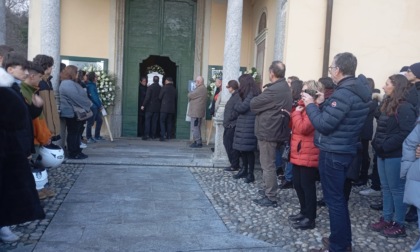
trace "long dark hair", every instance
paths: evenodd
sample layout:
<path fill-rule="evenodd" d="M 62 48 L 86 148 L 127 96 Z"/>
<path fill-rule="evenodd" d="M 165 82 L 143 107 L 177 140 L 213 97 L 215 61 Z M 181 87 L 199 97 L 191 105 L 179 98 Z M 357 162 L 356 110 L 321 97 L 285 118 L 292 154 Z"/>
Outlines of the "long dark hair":
<path fill-rule="evenodd" d="M 243 100 L 247 97 L 249 93 L 252 93 L 253 96 L 258 96 L 261 92 L 255 81 L 250 74 L 243 74 L 238 78 L 240 85 L 238 91 L 242 100 Z"/>
<path fill-rule="evenodd" d="M 402 75 L 396 74 L 389 77 L 389 79 L 394 87 L 392 94 L 387 97 L 384 101 L 381 107 L 381 112 L 382 112 L 389 116 L 397 114 L 397 110 L 400 103 L 405 100 L 406 97 L 408 93 L 409 87 L 410 89 L 409 83 L 406 77 Z"/>
<path fill-rule="evenodd" d="M 301 94 L 303 86 L 303 81 L 299 80 L 293 80 L 290 85 L 292 96 L 293 101 L 296 101 L 301 99 Z"/>

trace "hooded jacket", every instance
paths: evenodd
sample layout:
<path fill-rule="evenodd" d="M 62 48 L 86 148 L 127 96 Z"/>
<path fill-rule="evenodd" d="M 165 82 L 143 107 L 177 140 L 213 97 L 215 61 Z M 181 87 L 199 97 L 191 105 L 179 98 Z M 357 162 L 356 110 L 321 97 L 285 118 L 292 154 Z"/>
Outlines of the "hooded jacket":
<path fill-rule="evenodd" d="M 365 76 L 360 75 L 356 78 L 353 76 L 347 77 L 341 80 L 334 92 L 319 108 L 314 104 L 310 104 L 306 107 L 306 111 L 316 131 L 314 140 L 315 144 L 320 150 L 330 152 L 356 154 L 360 140 L 360 133 L 369 112 L 370 103 L 372 102 L 371 97 L 371 93 L 368 87 Z"/>

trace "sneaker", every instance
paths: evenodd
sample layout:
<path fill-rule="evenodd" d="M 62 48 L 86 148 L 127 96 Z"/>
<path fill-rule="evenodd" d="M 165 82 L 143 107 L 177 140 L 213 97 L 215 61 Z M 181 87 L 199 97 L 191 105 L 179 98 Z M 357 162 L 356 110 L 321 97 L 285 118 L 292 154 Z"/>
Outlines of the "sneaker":
<path fill-rule="evenodd" d="M 392 226 L 389 227 L 383 230 L 382 234 L 387 237 L 394 238 L 403 237 L 407 236 L 404 226 L 399 224 L 395 222 L 392 222 Z"/>
<path fill-rule="evenodd" d="M 88 138 L 87 142 L 88 144 L 95 143 L 96 143 L 96 140 L 92 138 Z"/>
<path fill-rule="evenodd" d="M 43 191 L 44 194 L 48 197 L 54 197 L 56 195 L 54 191 L 50 188 L 45 188 L 45 186 L 43 189 L 40 190 Z"/>
<path fill-rule="evenodd" d="M 94 140 L 98 141 L 102 141 L 107 140 L 101 136 L 97 137 L 95 137 Z"/>
<path fill-rule="evenodd" d="M 269 197 L 264 197 L 260 199 L 255 199 L 252 201 L 258 205 L 268 207 L 272 207 L 276 208 L 277 206 L 277 201 L 272 201 L 267 198 Z"/>
<path fill-rule="evenodd" d="M 391 222 L 385 221 L 383 217 L 381 217 L 379 221 L 379 222 L 369 224 L 368 227 L 370 229 L 377 232 L 380 232 L 392 226 L 394 224 Z"/>
<path fill-rule="evenodd" d="M 5 226 L 0 228 L 0 240 L 1 240 L 6 243 L 8 243 L 15 242 L 19 240 L 19 237 L 12 232 L 9 227 Z"/>
<path fill-rule="evenodd" d="M 84 149 L 85 148 L 88 146 L 84 143 L 82 141 L 80 144 L 80 148 Z"/>
<path fill-rule="evenodd" d="M 360 194 L 364 196 L 368 196 L 379 197 L 381 196 L 381 191 L 379 190 L 375 190 L 371 188 L 370 188 L 363 190 L 359 191 L 359 195 Z"/>
<path fill-rule="evenodd" d="M 40 200 L 43 200 L 47 198 L 47 196 L 45 192 L 44 193 L 43 189 L 39 190 L 38 191 L 38 196 Z"/>

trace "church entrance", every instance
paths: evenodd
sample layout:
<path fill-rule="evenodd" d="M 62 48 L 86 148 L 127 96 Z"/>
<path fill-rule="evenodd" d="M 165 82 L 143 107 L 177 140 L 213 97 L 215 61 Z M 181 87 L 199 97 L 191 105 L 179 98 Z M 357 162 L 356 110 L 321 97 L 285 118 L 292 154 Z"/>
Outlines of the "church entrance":
<path fill-rule="evenodd" d="M 196 25 L 196 14 L 197 2 L 193 0 L 126 0 L 125 12 L 123 80 L 122 97 L 122 137 L 137 137 L 139 128 L 138 104 L 139 100 L 138 93 L 140 76 L 147 75 L 147 67 L 155 64 L 160 66 L 164 69 L 166 74 L 173 78 L 178 92 L 176 121 L 175 126 L 176 130 L 175 135 L 177 139 L 190 139 L 190 123 L 186 121 L 186 116 L 188 100 L 188 81 L 193 80 Z"/>
<path fill-rule="evenodd" d="M 161 56 L 151 55 L 146 59 L 142 61 L 139 65 L 139 83 L 142 77 L 147 77 L 148 73 L 148 67 L 156 65 L 160 66 L 163 70 L 165 74 L 162 79 L 163 85 L 167 77 L 171 77 L 173 79 L 174 87 L 177 88 L 177 67 L 175 63 L 171 61 L 169 57 L 165 57 Z M 144 130 L 144 121 L 145 123 L 144 113 L 139 108 L 138 119 L 138 124 L 137 136 L 142 138 Z M 176 112 L 172 122 L 173 128 L 173 132 L 168 132 L 169 138 L 176 138 L 176 117 Z M 138 98 L 139 96 L 138 107 L 140 108 L 142 104 L 141 97 L 141 91 L 139 85 L 139 93 Z M 160 138 L 160 122 L 158 121 L 157 133 L 156 136 Z M 176 103 L 176 108 L 178 107 Z"/>

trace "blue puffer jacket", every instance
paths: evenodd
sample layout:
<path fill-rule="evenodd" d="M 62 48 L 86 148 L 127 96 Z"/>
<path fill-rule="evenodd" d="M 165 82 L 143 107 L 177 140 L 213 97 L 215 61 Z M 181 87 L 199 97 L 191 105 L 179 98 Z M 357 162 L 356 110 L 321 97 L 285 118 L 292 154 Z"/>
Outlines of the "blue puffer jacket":
<path fill-rule="evenodd" d="M 314 140 L 315 144 L 320 150 L 330 152 L 356 154 L 360 139 L 360 132 L 368 115 L 371 102 L 371 92 L 368 87 L 366 79 L 362 74 L 357 77 L 347 77 L 341 80 L 333 94 L 318 108 L 315 104 L 309 104 L 306 108 L 307 113 L 313 125 L 316 130 Z"/>
<path fill-rule="evenodd" d="M 99 96 L 97 88 L 96 83 L 89 81 L 86 86 L 87 92 L 89 99 L 93 102 L 92 107 L 96 107 L 98 109 L 102 107 L 102 103 Z"/>
<path fill-rule="evenodd" d="M 240 151 L 253 151 L 257 149 L 257 139 L 255 135 L 255 130 L 254 130 L 256 114 L 250 110 L 250 104 L 251 100 L 254 96 L 250 93 L 243 101 L 240 99 L 235 103 L 234 109 L 239 115 L 236 122 L 236 126 L 234 136 L 233 149 Z"/>

